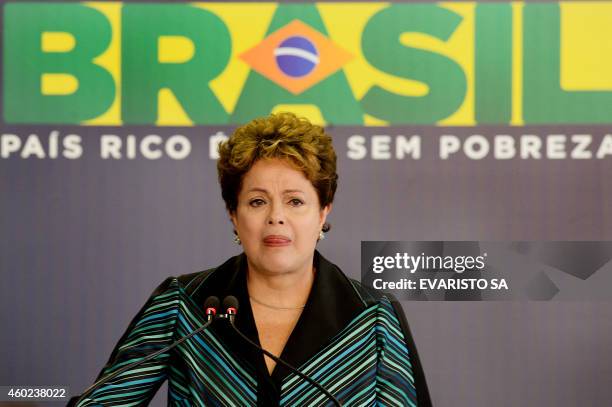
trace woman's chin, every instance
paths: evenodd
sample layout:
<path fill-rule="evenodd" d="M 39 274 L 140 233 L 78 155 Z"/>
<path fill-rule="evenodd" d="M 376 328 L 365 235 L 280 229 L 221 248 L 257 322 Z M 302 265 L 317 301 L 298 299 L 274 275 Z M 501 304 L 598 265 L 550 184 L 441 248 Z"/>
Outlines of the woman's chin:
<path fill-rule="evenodd" d="M 279 274 L 286 273 L 292 270 L 294 267 L 292 262 L 288 260 L 278 259 L 266 259 L 265 270 L 270 273 Z"/>

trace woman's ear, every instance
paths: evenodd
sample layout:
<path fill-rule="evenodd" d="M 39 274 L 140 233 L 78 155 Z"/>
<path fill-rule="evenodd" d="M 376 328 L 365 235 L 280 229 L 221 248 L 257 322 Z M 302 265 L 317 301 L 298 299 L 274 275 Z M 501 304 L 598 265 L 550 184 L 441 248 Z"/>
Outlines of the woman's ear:
<path fill-rule="evenodd" d="M 332 209 L 332 203 L 329 204 L 321 209 L 320 214 L 320 227 L 321 227 L 325 224 L 327 216 L 331 211 Z"/>
<path fill-rule="evenodd" d="M 228 214 L 233 225 L 234 230 L 238 229 L 237 228 L 236 215 L 236 211 L 228 211 Z"/>

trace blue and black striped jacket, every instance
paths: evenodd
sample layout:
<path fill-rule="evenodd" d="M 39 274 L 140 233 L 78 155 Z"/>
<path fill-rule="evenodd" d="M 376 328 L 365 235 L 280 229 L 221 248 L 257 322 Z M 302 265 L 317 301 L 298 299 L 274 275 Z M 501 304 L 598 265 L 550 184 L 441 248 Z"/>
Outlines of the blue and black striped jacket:
<path fill-rule="evenodd" d="M 390 296 L 369 290 L 344 275 L 340 269 L 315 251 L 314 261 L 317 272 L 305 307 L 281 354 L 281 358 L 319 382 L 345 406 L 431 406 L 424 374 L 401 305 Z M 147 404 L 164 381 L 168 380 L 168 406 L 308 406 L 331 405 L 329 399 L 316 388 L 278 363 L 269 375 L 262 353 L 248 345 L 225 324 L 216 322 L 211 327 L 156 358 L 118 376 L 80 400 L 73 399 L 69 405 L 84 406 L 135 406 Z M 132 321 L 112 352 L 98 379 L 163 347 L 188 334 L 204 323 L 202 308 L 206 298 L 212 295 L 222 298 L 227 295 L 237 296 L 241 306 L 235 325 L 254 342 L 259 343 L 257 331 L 249 302 L 246 281 L 246 258 L 244 253 L 230 259 L 217 268 L 166 279 L 154 292 Z"/>

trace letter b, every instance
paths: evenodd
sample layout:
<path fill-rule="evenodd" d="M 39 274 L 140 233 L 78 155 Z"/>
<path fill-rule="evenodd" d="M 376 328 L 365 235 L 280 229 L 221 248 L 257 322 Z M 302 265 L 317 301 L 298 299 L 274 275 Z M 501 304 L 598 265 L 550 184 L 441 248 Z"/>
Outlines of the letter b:
<path fill-rule="evenodd" d="M 99 116 L 109 108 L 113 101 L 115 93 L 115 87 L 113 79 L 109 72 L 93 63 L 93 59 L 105 51 L 111 40 L 111 27 L 105 17 L 98 11 L 80 4 L 9 3 L 5 6 L 4 25 L 4 116 L 6 123 L 54 123 L 75 124 Z M 72 83 L 76 83 L 76 89 L 71 89 L 67 92 L 45 92 L 43 78 L 44 74 L 58 74 L 72 79 Z M 44 33 L 62 33 L 64 38 L 72 38 L 72 43 L 62 44 L 52 44 L 51 49 L 45 49 Z"/>

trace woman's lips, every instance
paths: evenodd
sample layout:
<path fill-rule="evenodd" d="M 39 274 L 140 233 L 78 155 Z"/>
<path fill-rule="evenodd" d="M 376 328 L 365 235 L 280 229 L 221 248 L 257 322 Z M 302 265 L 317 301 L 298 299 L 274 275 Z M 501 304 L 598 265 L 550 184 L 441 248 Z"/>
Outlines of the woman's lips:
<path fill-rule="evenodd" d="M 291 244 L 291 239 L 285 236 L 279 235 L 271 235 L 264 238 L 263 241 L 266 246 L 286 246 L 290 244 Z"/>

